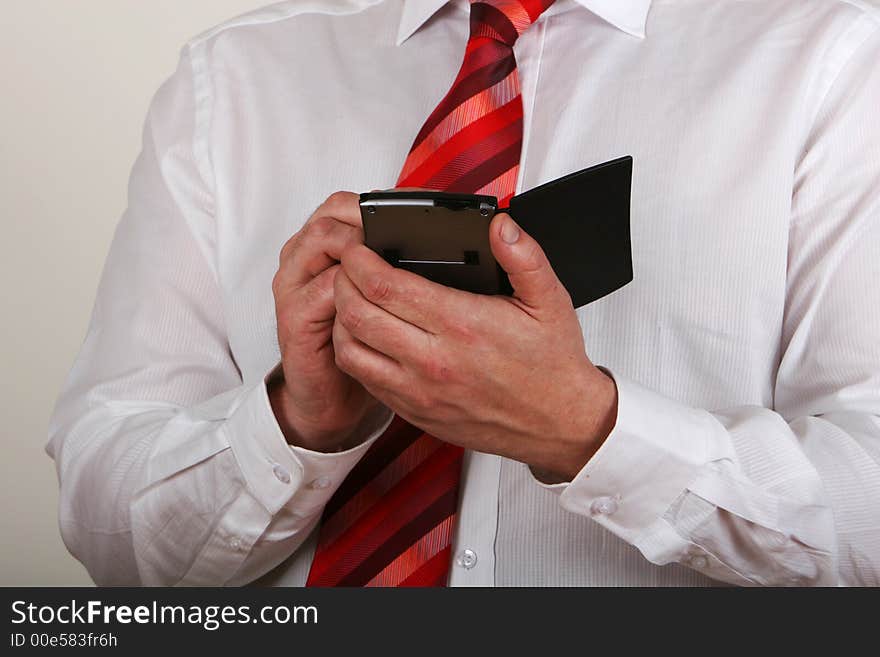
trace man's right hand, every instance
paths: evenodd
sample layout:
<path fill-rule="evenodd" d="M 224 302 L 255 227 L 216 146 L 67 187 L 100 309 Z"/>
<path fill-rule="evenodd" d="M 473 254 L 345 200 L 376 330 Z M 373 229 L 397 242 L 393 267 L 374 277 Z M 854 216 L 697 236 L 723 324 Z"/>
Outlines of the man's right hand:
<path fill-rule="evenodd" d="M 368 412 L 379 404 L 359 383 L 336 367 L 332 336 L 336 313 L 334 301 L 334 283 L 342 252 L 352 243 L 363 243 L 364 239 L 358 195 L 348 192 L 337 192 L 329 197 L 313 214 L 303 228 L 286 243 L 281 252 L 279 268 L 273 281 L 278 334 L 284 377 L 269 382 L 269 397 L 279 425 L 290 444 L 319 452 L 333 452 L 355 446 L 347 443 Z"/>

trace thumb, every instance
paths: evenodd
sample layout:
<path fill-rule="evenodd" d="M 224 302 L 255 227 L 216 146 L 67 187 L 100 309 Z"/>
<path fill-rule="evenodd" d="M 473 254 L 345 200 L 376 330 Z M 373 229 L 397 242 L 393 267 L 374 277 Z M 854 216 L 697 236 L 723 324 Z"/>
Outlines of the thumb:
<path fill-rule="evenodd" d="M 495 216 L 490 226 L 490 245 L 497 262 L 507 273 L 514 291 L 512 295 L 528 306 L 535 309 L 551 309 L 563 306 L 569 309 L 573 306 L 570 297 L 556 275 L 541 246 L 530 236 L 505 212 Z"/>

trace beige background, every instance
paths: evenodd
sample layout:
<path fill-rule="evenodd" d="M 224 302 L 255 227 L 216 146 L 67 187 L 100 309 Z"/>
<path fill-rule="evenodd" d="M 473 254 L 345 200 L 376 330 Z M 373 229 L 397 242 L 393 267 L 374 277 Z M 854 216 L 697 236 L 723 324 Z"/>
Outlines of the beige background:
<path fill-rule="evenodd" d="M 3 491 L 2 522 L 0 529 L 0 585 L 86 585 L 92 582 L 83 568 L 68 554 L 61 541 L 56 522 L 57 484 L 54 465 L 44 452 L 49 414 L 85 331 L 102 265 L 118 218 L 124 209 L 127 175 L 139 149 L 141 128 L 149 100 L 164 78 L 173 72 L 181 46 L 191 37 L 229 17 L 265 3 L 258 0 L 3 0 L 3 37 L 0 41 L 0 273 L 2 336 L 0 343 L 0 436 L 3 446 L 0 473 Z"/>

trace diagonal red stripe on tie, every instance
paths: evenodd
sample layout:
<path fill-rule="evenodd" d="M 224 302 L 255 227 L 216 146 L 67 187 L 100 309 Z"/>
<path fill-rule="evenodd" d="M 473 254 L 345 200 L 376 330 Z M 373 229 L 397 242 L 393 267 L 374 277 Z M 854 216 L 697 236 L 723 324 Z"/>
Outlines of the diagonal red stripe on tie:
<path fill-rule="evenodd" d="M 410 445 L 396 458 L 379 471 L 374 479 L 365 485 L 332 515 L 325 514 L 321 529 L 321 536 L 324 541 L 334 541 L 352 526 L 362 515 L 366 513 L 404 478 L 422 462 L 428 460 L 443 444 L 431 436 L 424 434 Z"/>
<path fill-rule="evenodd" d="M 461 177 L 447 184 L 446 188 L 452 191 L 466 193 L 464 190 L 478 189 L 488 184 L 502 175 L 519 161 L 522 147 L 521 137 L 499 152 L 486 159 L 482 164 L 463 173 Z"/>
<path fill-rule="evenodd" d="M 398 556 L 456 512 L 457 492 L 454 486 L 450 486 L 441 496 L 408 522 L 398 528 L 393 534 L 382 538 L 376 549 L 363 559 L 359 564 L 337 583 L 338 586 L 364 586 Z M 451 540 L 451 527 L 446 540 Z M 450 482 L 459 474 L 457 469 Z"/>
<path fill-rule="evenodd" d="M 331 586 L 354 569 L 380 545 L 416 515 L 423 511 L 450 489 L 448 484 L 460 475 L 461 449 L 446 444 L 432 459 L 421 464 L 375 505 L 371 510 L 360 517 L 343 536 L 330 545 L 319 545 L 309 579 L 309 585 Z"/>
<path fill-rule="evenodd" d="M 325 509 L 324 516 L 325 521 L 330 518 L 365 486 L 374 479 L 388 464 L 392 462 L 413 443 L 425 433 L 405 422 L 401 417 L 395 417 L 388 429 L 352 471 L 337 491 Z"/>
<path fill-rule="evenodd" d="M 471 27 L 471 35 L 490 36 L 511 47 L 519 37 L 519 33 L 510 15 L 501 10 L 502 3 L 479 2 L 472 4 Z"/>
<path fill-rule="evenodd" d="M 510 55 L 508 50 L 498 45 L 494 40 L 487 38 L 477 38 L 469 41 L 464 63 L 450 89 L 447 93 L 447 96 L 454 94 L 458 86 L 469 78 L 476 82 L 478 78 L 471 77 L 481 71 L 480 83 L 485 85 L 485 80 L 490 78 L 485 74 L 493 69 L 486 68 L 508 59 Z"/>
<path fill-rule="evenodd" d="M 533 23 L 553 4 L 554 0 L 518 0 L 528 13 Z"/>
<path fill-rule="evenodd" d="M 473 96 L 493 86 L 516 70 L 515 61 L 512 52 L 506 52 L 504 57 L 479 69 L 455 85 L 449 93 L 441 102 L 426 122 L 416 138 L 413 148 L 418 147 L 428 134 L 451 112 L 458 106 Z"/>
<path fill-rule="evenodd" d="M 411 575 L 399 584 L 400 587 L 420 587 L 445 586 L 451 555 L 451 547 L 447 547 L 429 560 Z"/>
<path fill-rule="evenodd" d="M 519 161 L 522 144 L 522 119 L 518 118 L 513 123 L 498 130 L 489 138 L 474 145 L 451 160 L 431 178 L 422 184 L 426 187 L 464 193 L 469 193 L 484 186 L 510 168 L 511 163 L 501 168 L 495 159 L 505 153 L 505 162 L 512 157 L 514 163 Z"/>
<path fill-rule="evenodd" d="M 404 179 L 400 181 L 399 186 L 403 187 L 420 186 L 429 187 L 428 182 L 442 171 L 444 167 L 450 163 L 458 156 L 472 148 L 478 148 L 486 143 L 486 137 L 494 135 L 513 123 L 522 120 L 522 99 L 518 96 L 506 104 L 470 124 L 437 149 L 429 158 Z"/>
<path fill-rule="evenodd" d="M 514 72 L 492 87 L 472 96 L 449 113 L 420 144 L 412 149 L 408 157 L 404 168 L 399 177 L 402 180 L 410 176 L 414 171 L 431 157 L 439 146 L 450 140 L 467 127 L 512 101 L 519 96 L 517 76 Z"/>

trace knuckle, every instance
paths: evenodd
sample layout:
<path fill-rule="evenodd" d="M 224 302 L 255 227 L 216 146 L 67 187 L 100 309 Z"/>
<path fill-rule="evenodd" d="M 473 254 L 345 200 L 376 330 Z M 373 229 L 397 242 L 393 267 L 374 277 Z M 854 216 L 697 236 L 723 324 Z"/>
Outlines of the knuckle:
<path fill-rule="evenodd" d="M 277 301 L 281 295 L 285 279 L 280 268 L 274 275 L 271 283 L 271 287 L 274 297 Z"/>
<path fill-rule="evenodd" d="M 315 214 L 318 216 L 323 215 L 334 217 L 346 216 L 354 213 L 359 199 L 358 195 L 348 191 L 337 191 L 330 195 L 318 209 Z"/>
<path fill-rule="evenodd" d="M 329 195 L 324 204 L 329 208 L 337 208 L 351 202 L 353 194 L 352 192 L 342 191 L 336 191 Z"/>
<path fill-rule="evenodd" d="M 348 306 L 338 310 L 338 316 L 339 320 L 345 328 L 351 332 L 356 332 L 363 326 L 364 320 L 362 313 L 360 313 L 358 309 L 351 306 Z"/>
<path fill-rule="evenodd" d="M 363 292 L 365 297 L 370 301 L 377 304 L 389 301 L 392 296 L 392 286 L 390 281 L 384 276 L 372 276 L 366 281 Z"/>
<path fill-rule="evenodd" d="M 314 217 L 306 224 L 301 232 L 302 238 L 310 241 L 319 240 L 326 237 L 331 233 L 336 222 L 331 216 L 324 215 Z"/>
<path fill-rule="evenodd" d="M 331 234 L 334 230 L 338 222 L 333 218 L 329 216 L 321 216 L 314 221 L 312 227 L 312 233 L 317 237 L 322 238 Z"/>

